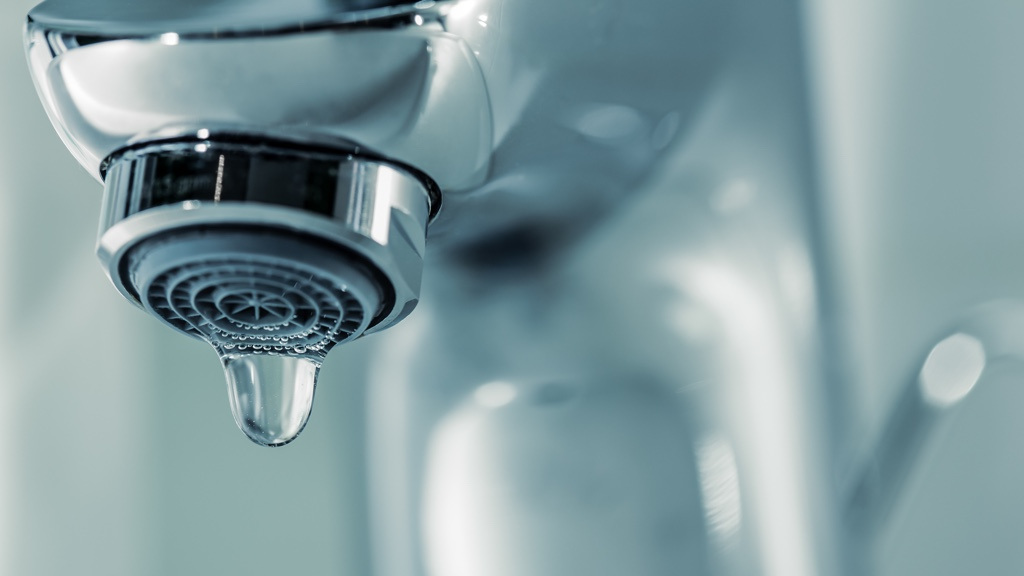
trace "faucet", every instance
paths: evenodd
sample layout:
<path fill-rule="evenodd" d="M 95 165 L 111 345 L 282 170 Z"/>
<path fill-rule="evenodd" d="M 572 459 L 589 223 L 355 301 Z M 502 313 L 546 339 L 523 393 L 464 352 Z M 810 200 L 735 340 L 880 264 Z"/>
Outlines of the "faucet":
<path fill-rule="evenodd" d="M 276 6 L 223 3 L 202 10 L 153 2 L 128 8 L 118 2 L 83 9 L 75 3 L 44 2 L 29 15 L 27 48 L 41 98 L 66 144 L 83 166 L 106 184 L 97 252 L 113 284 L 127 298 L 177 330 L 209 342 L 223 359 L 235 421 L 251 440 L 263 445 L 280 447 L 297 437 L 309 417 L 318 367 L 332 346 L 392 326 L 411 312 L 417 303 L 427 224 L 441 207 L 440 190 L 460 190 L 479 184 L 489 164 L 490 115 L 482 77 L 465 44 L 438 30 L 439 8 L 367 2 L 307 6 L 295 12 Z"/>
<path fill-rule="evenodd" d="M 865 574 L 873 540 L 927 430 L 976 383 L 994 330 L 967 322 L 927 355 L 878 445 L 858 453 L 847 422 L 843 352 L 838 343 L 826 229 L 819 215 L 798 2 L 560 2 L 332 0 L 103 1 L 46 0 L 30 13 L 26 31 L 27 56 L 41 101 L 69 151 L 104 187 L 97 252 L 108 277 L 125 298 L 177 331 L 207 341 L 223 360 L 234 421 L 260 446 L 283 446 L 296 438 L 308 421 L 320 366 L 333 347 L 375 333 L 368 380 L 369 482 L 375 569 L 378 576 L 757 574 L 774 575 Z M 950 364 L 962 375 L 950 384 Z"/>

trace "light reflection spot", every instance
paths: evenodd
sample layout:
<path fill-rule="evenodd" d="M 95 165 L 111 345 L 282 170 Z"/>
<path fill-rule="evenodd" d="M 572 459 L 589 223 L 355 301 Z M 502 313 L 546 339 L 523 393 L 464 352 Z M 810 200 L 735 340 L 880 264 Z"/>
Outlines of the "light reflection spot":
<path fill-rule="evenodd" d="M 919 381 L 924 398 L 930 403 L 939 407 L 948 407 L 962 400 L 973 388 L 982 374 L 987 362 L 986 353 L 983 345 L 977 338 L 963 333 L 956 333 L 939 342 L 930 352 L 920 372 Z"/>
<path fill-rule="evenodd" d="M 749 180 L 737 178 L 728 182 L 713 194 L 710 200 L 711 208 L 716 212 L 724 215 L 738 212 L 749 206 L 753 201 L 756 195 L 756 191 L 754 186 Z"/>
<path fill-rule="evenodd" d="M 703 439 L 697 443 L 697 457 L 701 488 L 707 524 L 710 532 L 723 540 L 737 533 L 741 525 L 742 516 L 739 481 L 735 457 L 731 444 L 724 438 L 717 436 L 710 436 Z"/>
<path fill-rule="evenodd" d="M 480 405 L 489 408 L 499 408 L 507 405 L 514 401 L 518 394 L 516 387 L 508 383 L 502 382 L 492 382 L 481 386 L 474 391 L 474 400 Z"/>
<path fill-rule="evenodd" d="M 180 40 L 179 34 L 173 32 L 169 32 L 160 35 L 159 40 L 163 45 L 173 46 L 179 44 Z"/>
<path fill-rule="evenodd" d="M 570 120 L 570 125 L 582 135 L 599 140 L 614 141 L 632 138 L 646 131 L 648 123 L 644 116 L 634 108 L 616 104 L 598 104 L 587 106 L 577 112 L 576 118 Z"/>

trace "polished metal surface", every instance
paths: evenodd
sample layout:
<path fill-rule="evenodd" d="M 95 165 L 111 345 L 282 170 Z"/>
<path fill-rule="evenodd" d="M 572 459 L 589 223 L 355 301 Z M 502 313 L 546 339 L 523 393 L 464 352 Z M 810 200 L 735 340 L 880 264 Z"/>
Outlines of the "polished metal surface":
<path fill-rule="evenodd" d="M 84 3 L 74 0 L 47 0 L 29 11 L 29 18 L 52 30 L 96 36 L 145 36 L 169 33 L 188 34 L 263 34 L 291 28 L 371 22 L 401 16 L 411 17 L 416 14 L 431 14 L 436 2 L 411 2 L 399 0 L 293 0 L 286 5 L 275 0 L 187 0 L 172 2 L 157 0 L 103 0 Z"/>
<path fill-rule="evenodd" d="M 353 254 L 383 279 L 381 310 L 370 310 L 370 323 L 358 332 L 386 329 L 409 314 L 418 301 L 431 199 L 424 184 L 404 170 L 376 161 L 344 155 L 204 140 L 182 143 L 159 143 L 117 156 L 108 170 L 97 253 L 112 282 L 128 300 L 143 304 L 126 263 L 133 249 L 149 239 L 179 234 L 185 237 L 191 231 L 246 227 L 284 235 L 299 235 L 314 239 L 326 247 Z M 182 173 L 186 164 L 196 172 Z M 188 183 L 177 187 L 177 177 Z M 163 160 L 165 173 L 157 173 Z"/>
<path fill-rule="evenodd" d="M 77 47 L 55 56 L 44 27 L 30 23 L 27 34 L 29 60 L 44 105 L 72 153 L 98 179 L 102 162 L 124 147 L 159 139 L 193 137 L 201 131 L 238 134 L 345 149 L 388 158 L 427 173 L 444 189 L 462 189 L 479 184 L 488 166 L 492 146 L 489 102 L 477 62 L 464 42 L 435 28 L 413 25 L 391 30 L 362 29 L 220 39 L 163 37 L 113 40 Z"/>
<path fill-rule="evenodd" d="M 320 376 L 361 386 L 323 386 L 327 428 L 272 456 L 244 454 L 217 425 L 214 367 L 179 360 L 197 352 L 125 315 L 69 263 L 82 260 L 49 245 L 55 225 L 73 231 L 90 199 L 57 143 L 27 144 L 45 129 L 5 110 L 18 139 L 4 159 L 31 153 L 62 170 L 10 163 L 11 205 L 52 219 L 46 227 L 11 217 L 6 269 L 33 270 L 31 288 L 11 289 L 7 317 L 22 321 L 49 309 L 35 277 L 74 288 L 75 302 L 99 302 L 94 314 L 75 306 L 46 318 L 77 333 L 74 370 L 32 355 L 35 342 L 61 340 L 54 329 L 1 357 L 11 367 L 0 426 L 32 430 L 28 438 L 0 445 L 0 457 L 18 463 L 0 478 L 0 503 L 16 512 L 0 515 L 0 573 L 66 574 L 88 563 L 109 574 L 297 571 L 385 576 L 753 574 L 1004 574 L 1024 570 L 1024 556 L 1009 542 L 1021 528 L 1020 420 L 1022 252 L 1019 155 L 1024 87 L 1014 70 L 1024 47 L 1017 31 L 1020 8 L 996 1 L 892 4 L 787 2 L 511 2 L 462 0 L 435 21 L 362 31 L 348 27 L 263 38 L 251 28 L 227 41 L 164 31 L 168 16 L 137 37 L 58 47 L 38 28 L 30 29 L 30 59 L 50 114 L 77 159 L 98 179 L 104 158 L 128 145 L 210 131 L 351 151 L 434 179 L 445 200 L 427 239 L 422 305 L 405 322 L 344 352 Z M 156 227 L 230 219 L 254 223 L 284 222 L 328 238 L 335 223 L 278 205 L 201 205 L 193 221 L 187 205 L 157 207 L 125 220 L 111 247 Z M 77 208 L 73 217 L 53 213 L 53 188 Z M 109 19 L 141 30 L 142 8 Z M 222 16 L 246 12 L 239 3 L 221 2 Z M 124 363 L 96 362 L 115 349 Z M 324 123 L 294 121 L 316 110 Z M 45 554 L 57 543 L 72 560 Z M 96 340 L 98 326 L 124 326 Z M 332 70 L 352 71 L 351 85 Z M 67 244 L 88 244 L 88 232 Z M 33 258 L 15 258 L 30 244 Z"/>
<path fill-rule="evenodd" d="M 234 420 L 250 440 L 262 446 L 277 447 L 292 442 L 309 419 L 319 367 L 334 347 L 395 324 L 413 311 L 418 301 L 427 223 L 440 200 L 429 182 L 393 165 L 336 151 L 251 138 L 239 140 L 206 132 L 188 140 L 156 141 L 115 154 L 105 164 L 106 188 L 97 253 L 115 287 L 127 298 L 175 330 L 209 343 L 223 361 Z"/>

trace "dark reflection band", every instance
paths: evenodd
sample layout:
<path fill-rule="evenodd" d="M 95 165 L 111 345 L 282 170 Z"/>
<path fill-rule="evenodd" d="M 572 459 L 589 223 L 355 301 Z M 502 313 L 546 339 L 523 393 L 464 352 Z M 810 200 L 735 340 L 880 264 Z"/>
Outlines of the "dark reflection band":
<path fill-rule="evenodd" d="M 107 205 L 104 210 L 105 227 L 138 213 L 154 208 L 194 201 L 205 203 L 256 203 L 293 208 L 331 218 L 343 217 L 362 199 L 354 197 L 380 177 L 407 178 L 426 188 L 419 178 L 392 165 L 384 165 L 347 154 L 297 149 L 274 143 L 195 141 L 180 141 L 155 144 L 126 151 L 110 159 L 106 175 Z"/>

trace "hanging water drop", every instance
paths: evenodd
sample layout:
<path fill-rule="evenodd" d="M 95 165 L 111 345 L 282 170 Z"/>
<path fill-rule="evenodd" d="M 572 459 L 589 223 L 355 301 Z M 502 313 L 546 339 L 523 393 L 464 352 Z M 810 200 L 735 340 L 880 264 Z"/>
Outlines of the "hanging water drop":
<path fill-rule="evenodd" d="M 321 364 L 319 360 L 303 356 L 260 354 L 229 354 L 221 356 L 227 379 L 230 405 L 236 424 L 254 443 L 270 447 L 283 446 L 296 438 L 305 426 L 311 412 L 317 377 Z"/>

